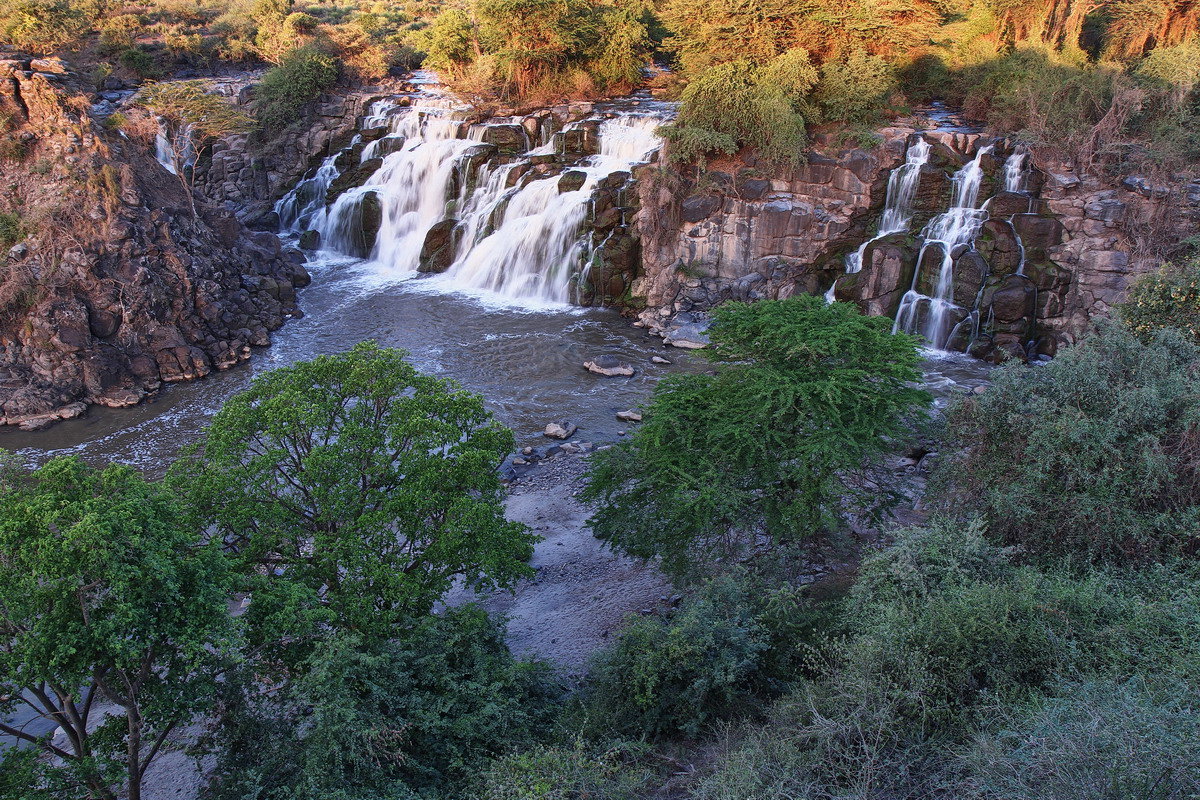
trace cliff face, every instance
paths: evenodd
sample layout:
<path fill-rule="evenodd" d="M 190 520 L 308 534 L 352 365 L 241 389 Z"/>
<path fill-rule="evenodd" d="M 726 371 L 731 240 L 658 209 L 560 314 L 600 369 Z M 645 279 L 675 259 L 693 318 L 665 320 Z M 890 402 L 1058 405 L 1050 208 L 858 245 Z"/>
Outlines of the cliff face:
<path fill-rule="evenodd" d="M 643 269 L 632 290 L 647 306 L 640 319 L 653 330 L 664 333 L 727 299 L 751 300 L 833 290 L 836 299 L 857 303 L 864 313 L 895 317 L 908 302 L 909 330 L 929 332 L 943 254 L 935 246 L 922 254 L 921 228 L 952 205 L 955 175 L 975 159 L 981 171 L 979 198 L 983 220 L 970 239 L 951 248 L 952 283 L 942 296 L 944 346 L 995 360 L 1053 355 L 1059 346 L 1082 337 L 1094 317 L 1108 315 L 1137 276 L 1155 270 L 1176 243 L 1200 231 L 1200 183 L 1183 180 L 1156 185 L 1135 176 L 1118 183 L 1093 174 L 1076 174 L 1067 163 L 1041 162 L 1031 153 L 1016 192 L 1005 181 L 1017 144 L 967 133 L 895 127 L 882 130 L 875 148 L 839 148 L 819 139 L 806 165 L 785 174 L 766 172 L 746 160 L 724 163 L 699 176 L 650 168 L 640 174 L 641 209 L 635 223 L 643 254 Z M 888 190 L 888 179 L 919 135 L 930 145 L 910 209 L 908 230 L 875 239 Z M 861 254 L 861 271 L 845 275 L 846 257 L 868 241 Z"/>
<path fill-rule="evenodd" d="M 249 232 L 230 212 L 201 203 L 195 216 L 183 187 L 145 148 L 106 128 L 91 116 L 86 87 L 57 60 L 0 59 L 0 116 L 8 119 L 0 176 L 7 189 L 0 210 L 20 222 L 21 239 L 3 258 L 3 275 L 0 281 L 0 421 L 32 428 L 81 413 L 87 405 L 130 406 L 165 382 L 193 379 L 248 359 L 252 347 L 269 345 L 271 332 L 299 313 L 294 290 L 308 282 L 301 255 L 282 253 L 276 236 Z"/>
<path fill-rule="evenodd" d="M 275 232 L 279 229 L 279 219 L 271 210 L 274 202 L 288 191 L 327 155 L 337 152 L 348 143 L 373 102 L 380 96 L 404 90 L 404 83 L 397 81 L 379 86 L 338 90 L 322 96 L 313 106 L 311 117 L 283 131 L 271 134 L 268 142 L 258 141 L 246 135 L 232 136 L 214 144 L 196 168 L 196 183 L 199 190 L 209 201 L 232 211 L 255 230 Z"/>

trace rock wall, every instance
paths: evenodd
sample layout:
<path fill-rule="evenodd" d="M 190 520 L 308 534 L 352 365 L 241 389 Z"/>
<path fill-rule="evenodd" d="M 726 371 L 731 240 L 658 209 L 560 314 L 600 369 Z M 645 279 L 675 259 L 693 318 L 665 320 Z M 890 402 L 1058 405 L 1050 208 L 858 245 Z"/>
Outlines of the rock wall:
<path fill-rule="evenodd" d="M 200 192 L 213 203 L 222 205 L 256 230 L 275 232 L 278 228 L 278 220 L 272 216 L 271 208 L 276 200 L 287 192 L 326 156 L 338 151 L 347 144 L 372 103 L 381 96 L 402 91 L 405 87 L 402 81 L 391 81 L 375 86 L 341 88 L 321 96 L 310 108 L 303 121 L 265 139 L 258 135 L 236 135 L 215 143 L 196 166 L 196 184 Z M 252 87 L 239 98 L 242 103 L 248 103 L 252 95 Z"/>
<path fill-rule="evenodd" d="M 632 292 L 645 306 L 640 321 L 664 336 L 703 319 L 703 313 L 722 301 L 784 298 L 798 292 L 821 293 L 833 286 L 836 299 L 857 303 L 865 314 L 895 316 L 906 291 L 934 296 L 941 253 L 926 252 L 926 263 L 919 264 L 921 227 L 949 206 L 953 175 L 987 143 L 994 151 L 980 158 L 984 174 L 979 201 L 987 200 L 989 218 L 972 244 L 953 253 L 954 273 L 948 347 L 994 360 L 1048 356 L 1085 334 L 1093 317 L 1108 315 L 1137 276 L 1157 269 L 1174 244 L 1200 232 L 1200 183 L 1182 178 L 1159 184 L 1134 176 L 1118 184 L 1095 174 L 1078 175 L 1064 162 L 1041 162 L 1036 156 L 1022 192 L 1005 192 L 1003 170 L 1017 143 L 958 131 L 920 130 L 933 149 L 922 171 L 910 231 L 877 239 L 864 249 L 861 272 L 843 275 L 846 256 L 872 237 L 884 204 L 889 174 L 902 160 L 916 128 L 899 126 L 882 130 L 876 148 L 839 148 L 818 139 L 806 165 L 785 173 L 768 171 L 744 157 L 714 165 L 704 173 L 646 168 L 639 176 L 641 208 L 634 227 L 643 252 L 643 267 Z M 928 302 L 916 306 L 918 329 L 929 315 Z"/>
<path fill-rule="evenodd" d="M 0 259 L 0 422 L 32 428 L 81 413 L 88 404 L 131 406 L 165 382 L 190 380 L 249 358 L 252 347 L 269 345 L 271 332 L 299 313 L 295 290 L 309 282 L 299 253 L 282 253 L 276 236 L 249 232 L 229 211 L 200 203 L 195 215 L 182 184 L 158 164 L 146 147 L 108 129 L 91 116 L 88 82 L 77 79 L 60 60 L 0 58 L 0 116 L 10 119 L 1 143 L 0 176 L 6 187 L 0 210 L 20 220 L 22 239 Z"/>

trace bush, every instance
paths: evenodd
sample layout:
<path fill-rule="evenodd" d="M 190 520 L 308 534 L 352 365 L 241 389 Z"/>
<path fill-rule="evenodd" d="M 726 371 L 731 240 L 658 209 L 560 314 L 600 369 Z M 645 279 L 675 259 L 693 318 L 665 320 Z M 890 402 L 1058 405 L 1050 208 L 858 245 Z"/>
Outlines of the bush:
<path fill-rule="evenodd" d="M 1135 333 L 1144 339 L 1152 339 L 1156 332 L 1164 328 L 1173 328 L 1183 333 L 1195 343 L 1200 345 L 1200 258 L 1165 265 L 1158 273 L 1140 278 L 1131 288 L 1127 302 L 1119 308 L 1119 315 Z"/>
<path fill-rule="evenodd" d="M 136 47 L 131 47 L 121 52 L 118 57 L 118 61 L 122 66 L 131 71 L 141 78 L 148 78 L 158 76 L 159 70 L 156 61 L 152 54 L 143 49 Z"/>
<path fill-rule="evenodd" d="M 657 385 L 641 426 L 629 440 L 593 456 L 585 496 L 601 503 L 589 523 L 597 535 L 638 558 L 661 557 L 665 570 L 685 577 L 697 564 L 743 552 L 754 536 L 765 534 L 776 544 L 796 543 L 837 527 L 849 509 L 877 511 L 892 497 L 885 489 L 856 490 L 855 476 L 879 454 L 909 433 L 930 397 L 913 385 L 919 380 L 917 348 L 913 337 L 892 334 L 890 320 L 861 315 L 854 306 L 805 295 L 786 300 L 726 304 L 717 309 L 710 335 L 714 346 L 704 351 L 717 373 L 672 377 Z"/>
<path fill-rule="evenodd" d="M 1200 599 L 1194 570 L 1158 567 L 1143 571 L 1067 573 L 1013 563 L 1013 553 L 989 544 L 978 524 L 963 528 L 942 519 L 925 528 L 899 532 L 897 542 L 866 560 L 845 612 L 842 636 L 829 639 L 823 668 L 774 704 L 765 723 L 730 730 L 723 739 L 714 769 L 695 784 L 695 800 L 742 800 L 749 797 L 929 798 L 1158 797 L 1154 794 L 1123 793 L 1146 787 L 1141 776 L 1164 776 L 1163 786 L 1193 787 L 1195 764 L 1184 747 L 1178 760 L 1170 755 L 1176 741 L 1195 725 L 1193 690 L 1172 701 L 1170 687 L 1194 686 L 1200 671 Z M 1114 696 L 1144 679 L 1163 688 L 1108 734 L 1106 719 L 1122 712 L 1085 698 L 1065 713 L 1046 710 L 1077 702 L 1076 688 L 1056 699 L 1065 675 Z M 1118 766 L 1115 794 L 1100 790 L 1108 764 Z M 1128 763 L 1140 756 L 1139 737 L 1148 745 L 1145 768 Z M 1080 778 L 1079 795 L 1067 787 L 1075 770 Z M 966 767 L 958 755 L 975 739 Z M 986 730 L 1012 731 L 986 737 Z M 1059 716 L 1049 724 L 1036 717 Z M 1155 732 L 1156 717 L 1167 723 Z"/>
<path fill-rule="evenodd" d="M 801 663 L 829 624 L 819 607 L 788 588 L 771 588 L 741 573 L 716 579 L 684 603 L 680 611 L 672 618 L 642 617 L 633 620 L 615 644 L 596 658 L 584 702 L 589 722 L 604 730 L 636 736 L 684 733 L 693 737 L 715 721 L 752 715 L 767 697 L 777 693 L 799 674 Z"/>
<path fill-rule="evenodd" d="M 671 156 L 676 161 L 702 160 L 707 151 L 730 153 L 745 145 L 755 147 L 765 160 L 781 166 L 794 166 L 802 162 L 806 143 L 805 121 L 802 111 L 807 108 L 805 100 L 817 77 L 805 51 L 799 49 L 786 52 L 761 68 L 744 59 L 709 68 L 694 78 L 683 92 L 680 113 L 675 123 L 663 127 L 663 134 L 672 143 Z"/>
<path fill-rule="evenodd" d="M 353 634 L 332 635 L 313 652 L 281 697 L 261 695 L 253 678 L 231 687 L 230 708 L 216 736 L 224 748 L 212 791 L 217 800 L 313 797 L 365 800 L 436 796 L 443 791 L 454 797 L 475 781 L 487 762 L 509 748 L 533 745 L 548 726 L 556 706 L 557 690 L 540 664 L 515 661 L 504 642 L 503 629 L 478 608 L 464 607 L 423 619 L 392 641 L 367 644 Z"/>
<path fill-rule="evenodd" d="M 1015 800 L 1082 800 L 1142 798 L 1157 800 L 1189 800 L 1200 795 L 1200 695 L 1193 682 L 1134 679 L 1121 683 L 1090 680 L 1063 684 L 1054 697 L 1001 711 L 997 733 L 979 735 L 963 758 L 971 790 L 966 796 Z"/>
<path fill-rule="evenodd" d="M 1200 374 L 1196 370 L 1200 349 L 1177 333 L 1164 329 L 1142 342 L 1120 324 L 1105 323 L 1089 339 L 1062 352 L 1052 363 L 1031 369 L 1019 364 L 996 370 L 993 385 L 985 394 L 962 401 L 948 411 L 949 455 L 935 477 L 942 503 L 957 512 L 984 516 L 992 536 L 1036 556 L 1073 556 L 1097 562 L 1144 562 L 1197 552 L 1200 544 Z"/>
<path fill-rule="evenodd" d="M 285 127 L 298 119 L 303 108 L 336 82 L 338 74 L 337 64 L 334 58 L 314 45 L 309 45 L 288 52 L 277 66 L 267 71 L 256 90 L 255 99 L 256 114 L 263 128 L 274 129 Z"/>
<path fill-rule="evenodd" d="M 863 123 L 875 119 L 885 105 L 887 97 L 895 89 L 896 81 L 892 67 L 883 59 L 869 54 L 862 50 L 857 50 L 842 58 L 828 61 L 821 67 L 821 78 L 816 87 L 815 98 L 821 107 L 823 118 L 829 121 L 842 121 L 854 123 Z"/>
<path fill-rule="evenodd" d="M 643 748 L 618 742 L 610 743 L 601 751 L 578 740 L 571 746 L 540 746 L 503 757 L 494 762 L 483 776 L 479 800 L 636 800 L 647 797 L 650 772 L 637 763 Z"/>
<path fill-rule="evenodd" d="M 0 248 L 9 248 L 24 238 L 24 231 L 20 215 L 14 212 L 12 213 L 0 213 Z"/>

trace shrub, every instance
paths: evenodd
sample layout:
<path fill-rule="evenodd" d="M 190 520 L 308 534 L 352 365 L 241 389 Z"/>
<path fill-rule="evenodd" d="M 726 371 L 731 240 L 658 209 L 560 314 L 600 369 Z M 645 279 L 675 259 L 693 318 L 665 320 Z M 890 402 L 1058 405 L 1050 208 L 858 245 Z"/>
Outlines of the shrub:
<path fill-rule="evenodd" d="M 1051 698 L 1002 710 L 997 724 L 999 732 L 979 735 L 963 758 L 970 788 L 963 796 L 1017 800 L 1081 800 L 1143 798 L 1158 800 L 1189 800 L 1200 795 L 1200 695 L 1192 682 L 1133 679 L 1122 683 L 1091 680 L 1064 683 Z"/>
<path fill-rule="evenodd" d="M 255 99 L 256 112 L 261 125 L 268 129 L 282 128 L 295 121 L 306 104 L 317 98 L 321 92 L 333 85 L 337 79 L 338 71 L 335 59 L 313 44 L 287 52 L 277 66 L 267 71 L 256 90 Z"/>
<path fill-rule="evenodd" d="M 121 52 L 118 57 L 118 61 L 122 66 L 131 71 L 141 78 L 149 78 L 159 75 L 159 69 L 153 55 L 145 50 L 137 47 L 131 47 Z"/>
<path fill-rule="evenodd" d="M 1200 345 L 1200 257 L 1165 265 L 1157 274 L 1142 276 L 1131 288 L 1127 302 L 1119 308 L 1120 316 L 1136 334 L 1145 339 L 1152 339 L 1155 333 L 1163 328 L 1173 328 L 1180 331 L 1196 343 Z"/>
<path fill-rule="evenodd" d="M 816 81 L 816 73 L 805 51 L 798 49 L 786 52 L 762 68 L 743 59 L 711 67 L 695 77 L 683 92 L 679 116 L 672 125 L 664 126 L 663 133 L 672 144 L 671 157 L 677 161 L 701 160 L 706 152 L 716 151 L 729 153 L 744 145 L 755 147 L 764 159 L 775 164 L 794 166 L 801 163 L 806 142 L 805 121 L 802 113 L 805 97 Z"/>
<path fill-rule="evenodd" d="M 830 121 L 844 121 L 854 123 L 862 123 L 875 119 L 885 104 L 887 97 L 895 88 L 896 81 L 892 67 L 883 59 L 861 50 L 856 50 L 843 58 L 828 61 L 822 65 L 820 82 L 816 85 L 815 98 L 821 108 L 823 118 Z"/>
<path fill-rule="evenodd" d="M 1117 323 L 1105 323 L 1090 338 L 1062 352 L 1052 363 L 1031 369 L 1018 364 L 997 369 L 993 385 L 985 394 L 962 401 L 947 412 L 951 454 L 936 474 L 941 501 L 956 512 L 983 514 L 992 536 L 1036 556 L 1067 555 L 1094 561 L 1144 562 L 1180 554 L 1195 554 L 1200 542 L 1200 378 L 1196 368 L 1200 350 L 1176 332 L 1164 329 L 1143 342 Z"/>
<path fill-rule="evenodd" d="M 753 714 L 765 698 L 776 693 L 798 674 L 798 665 L 823 632 L 826 622 L 818 608 L 789 589 L 769 588 L 741 574 L 715 579 L 684 603 L 680 611 L 672 618 L 643 617 L 633 620 L 613 646 L 599 655 L 594 663 L 584 705 L 590 722 L 603 730 L 636 736 L 682 733 L 694 736 L 715 721 Z"/>
<path fill-rule="evenodd" d="M 478 800 L 643 800 L 647 795 L 651 772 L 637 763 L 643 748 L 614 741 L 599 749 L 578 740 L 571 746 L 540 746 L 508 755 L 493 762 L 484 775 Z"/>
<path fill-rule="evenodd" d="M 86 3 L 72 3 L 65 0 L 15 0 L 0 9 L 0 40 L 9 42 L 21 49 L 42 54 L 51 53 L 75 41 L 86 33 L 92 22 L 90 11 Z"/>
<path fill-rule="evenodd" d="M 503 629 L 478 608 L 467 607 L 424 618 L 392 641 L 368 644 L 353 634 L 334 635 L 322 642 L 295 674 L 295 679 L 279 697 L 261 694 L 252 677 L 231 688 L 229 711 L 217 736 L 224 749 L 212 791 L 217 800 L 251 797 L 270 800 L 298 797 L 322 797 L 364 800 L 436 796 L 443 790 L 453 797 L 475 781 L 487 762 L 509 748 L 533 745 L 549 724 L 557 701 L 557 687 L 548 681 L 544 666 L 514 660 L 504 641 Z"/>
<path fill-rule="evenodd" d="M 9 213 L 0 213 L 0 248 L 8 248 L 20 241 L 24 236 L 24 231 L 20 215 L 14 212 Z"/>
<path fill-rule="evenodd" d="M 853 306 L 803 295 L 783 301 L 726 304 L 717 309 L 710 333 L 713 346 L 705 352 L 717 372 L 668 378 L 657 386 L 641 426 L 629 440 L 593 456 L 585 495 L 601 504 L 589 523 L 597 535 L 638 558 L 662 557 L 665 570 L 684 577 L 697 563 L 738 554 L 754 536 L 764 533 L 776 544 L 799 542 L 836 527 L 849 508 L 878 511 L 891 495 L 885 490 L 856 491 L 853 475 L 905 435 L 930 398 L 913 384 L 919 379 L 917 347 L 912 337 L 891 334 L 889 320 L 864 316 Z"/>

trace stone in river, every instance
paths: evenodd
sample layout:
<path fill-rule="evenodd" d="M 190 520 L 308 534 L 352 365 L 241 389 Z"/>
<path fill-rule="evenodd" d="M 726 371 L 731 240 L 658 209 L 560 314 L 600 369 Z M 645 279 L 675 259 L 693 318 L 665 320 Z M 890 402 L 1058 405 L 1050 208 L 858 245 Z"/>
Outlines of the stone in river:
<path fill-rule="evenodd" d="M 642 422 L 642 416 L 639 412 L 632 410 L 627 410 L 615 413 L 618 420 L 629 422 Z"/>
<path fill-rule="evenodd" d="M 547 437 L 562 440 L 567 439 L 576 432 L 577 426 L 567 421 L 551 422 L 545 427 L 544 434 Z"/>
<path fill-rule="evenodd" d="M 631 364 L 621 361 L 616 355 L 602 355 L 584 363 L 584 367 L 591 372 L 608 377 L 629 377 L 635 375 L 635 370 Z"/>

